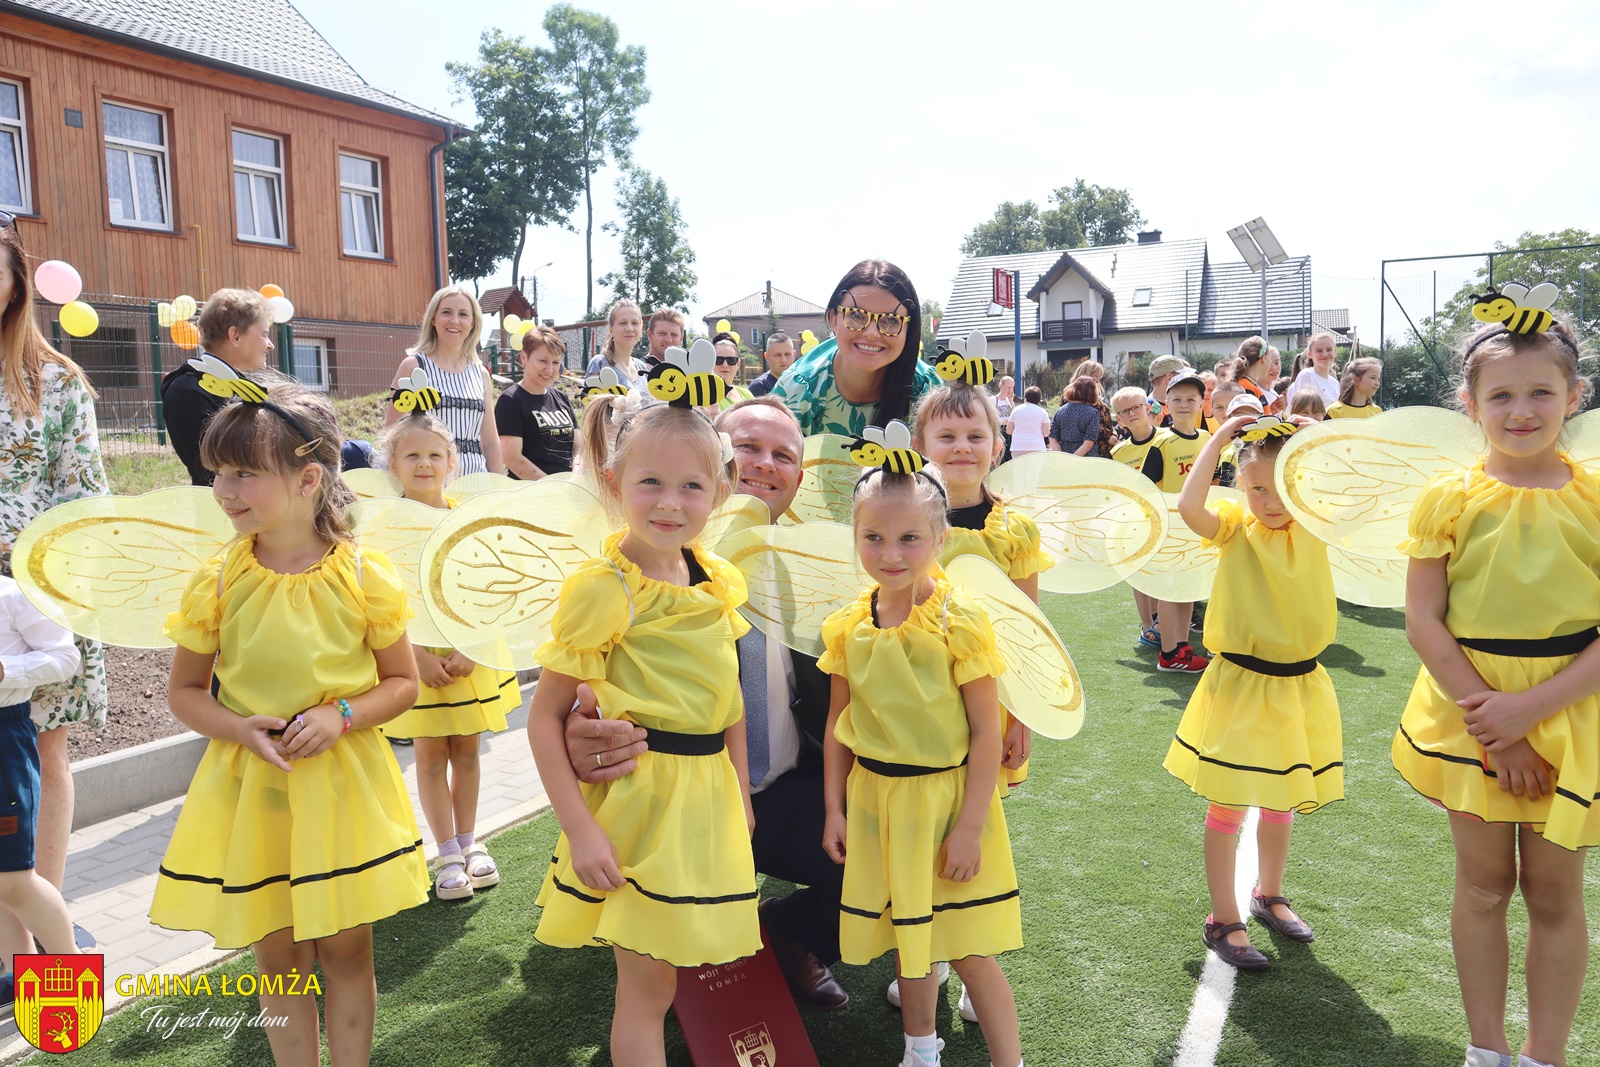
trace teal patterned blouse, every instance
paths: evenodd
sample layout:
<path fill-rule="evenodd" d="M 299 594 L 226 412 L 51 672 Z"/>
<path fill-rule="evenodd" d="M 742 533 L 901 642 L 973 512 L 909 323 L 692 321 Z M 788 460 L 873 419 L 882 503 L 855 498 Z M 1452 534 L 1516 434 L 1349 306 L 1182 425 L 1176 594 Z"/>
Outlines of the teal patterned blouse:
<path fill-rule="evenodd" d="M 793 364 L 772 389 L 770 395 L 781 399 L 797 417 L 804 435 L 829 433 L 859 438 L 878 404 L 852 404 L 840 395 L 835 385 L 833 363 L 837 348 L 836 341 L 830 338 Z M 924 393 L 941 383 L 930 364 L 919 360 L 916 366 L 911 411 Z"/>

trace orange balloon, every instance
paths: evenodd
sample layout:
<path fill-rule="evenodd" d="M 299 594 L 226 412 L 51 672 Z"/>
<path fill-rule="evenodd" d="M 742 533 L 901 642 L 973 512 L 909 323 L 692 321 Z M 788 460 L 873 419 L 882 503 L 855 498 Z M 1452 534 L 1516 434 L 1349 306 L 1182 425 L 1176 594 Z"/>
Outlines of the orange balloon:
<path fill-rule="evenodd" d="M 278 285 L 269 283 L 260 288 L 259 293 L 263 298 L 270 299 L 277 297 L 281 297 L 285 295 L 285 291 Z"/>
<path fill-rule="evenodd" d="M 199 343 L 198 329 L 192 321 L 186 320 L 178 320 L 171 325 L 171 334 L 174 344 L 183 349 L 195 349 Z"/>

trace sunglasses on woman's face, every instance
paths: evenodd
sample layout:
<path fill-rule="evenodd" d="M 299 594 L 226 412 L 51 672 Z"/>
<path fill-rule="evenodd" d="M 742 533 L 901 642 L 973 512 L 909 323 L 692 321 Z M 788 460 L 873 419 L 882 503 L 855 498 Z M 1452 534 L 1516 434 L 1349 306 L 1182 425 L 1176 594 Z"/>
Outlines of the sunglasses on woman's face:
<path fill-rule="evenodd" d="M 841 305 L 836 310 L 845 328 L 853 332 L 864 332 L 870 324 L 876 323 L 878 331 L 883 337 L 894 337 L 899 335 L 909 319 L 909 315 L 881 312 L 873 312 L 857 307 Z"/>
<path fill-rule="evenodd" d="M 740 361 L 739 357 L 724 357 L 720 356 L 715 359 L 716 365 L 727 366 L 737 365 Z"/>
<path fill-rule="evenodd" d="M 0 210 L 0 229 L 4 229 L 12 226 L 15 220 L 15 216 L 11 213 Z"/>

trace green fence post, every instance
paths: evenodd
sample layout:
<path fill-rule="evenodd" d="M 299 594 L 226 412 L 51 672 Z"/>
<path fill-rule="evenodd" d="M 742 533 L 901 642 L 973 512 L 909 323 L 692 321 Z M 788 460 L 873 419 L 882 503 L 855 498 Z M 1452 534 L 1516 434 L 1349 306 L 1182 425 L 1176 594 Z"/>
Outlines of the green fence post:
<path fill-rule="evenodd" d="M 279 368 L 281 372 L 290 377 L 295 377 L 293 350 L 293 335 L 291 323 L 283 323 L 278 325 L 278 338 L 277 343 Z"/>
<path fill-rule="evenodd" d="M 164 409 L 161 393 L 161 386 L 163 375 L 161 352 L 161 340 L 158 307 L 158 301 L 150 301 L 148 307 L 150 334 L 150 352 L 155 408 L 156 433 L 159 444 L 166 445 Z"/>

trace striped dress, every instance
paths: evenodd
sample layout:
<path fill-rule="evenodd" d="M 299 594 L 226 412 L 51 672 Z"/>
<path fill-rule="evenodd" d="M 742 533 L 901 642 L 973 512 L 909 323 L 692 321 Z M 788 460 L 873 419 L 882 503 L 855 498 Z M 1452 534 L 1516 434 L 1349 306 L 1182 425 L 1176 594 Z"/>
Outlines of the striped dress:
<path fill-rule="evenodd" d="M 442 403 L 433 412 L 451 432 L 460 453 L 459 475 L 487 472 L 486 460 L 482 450 L 481 435 L 485 412 L 486 369 L 475 359 L 459 372 L 448 372 L 422 353 L 412 353 L 442 397 Z"/>

